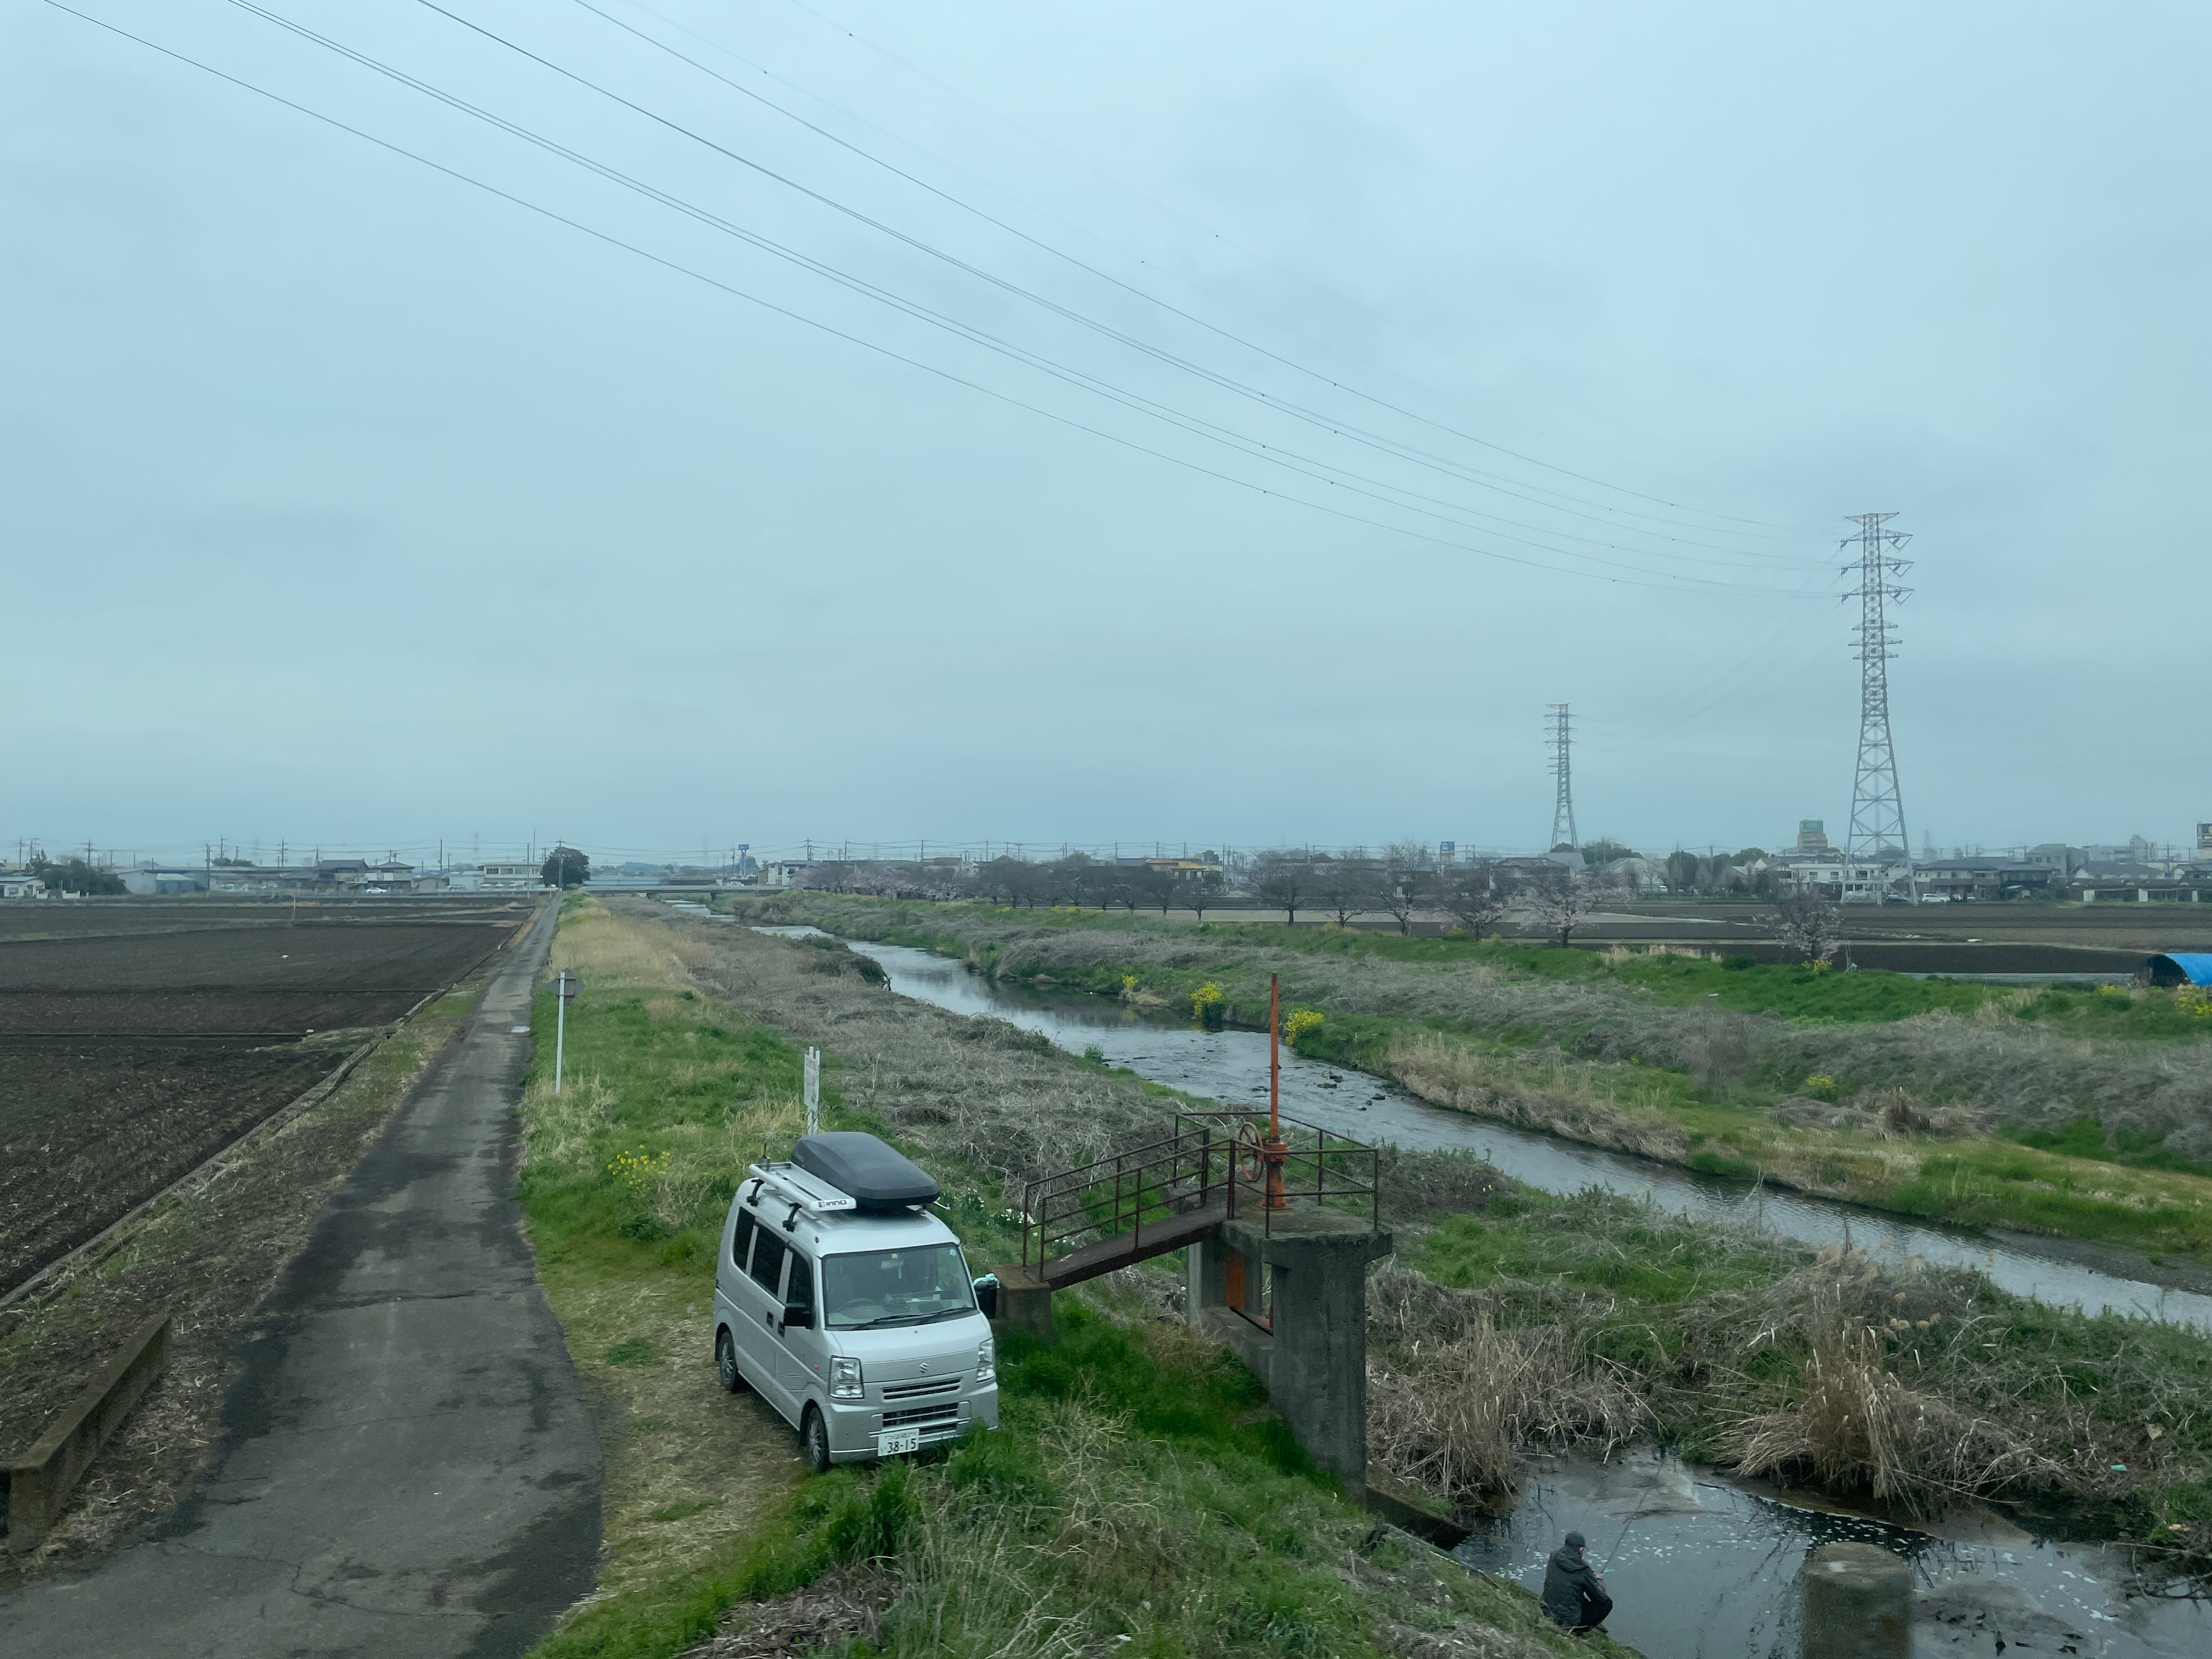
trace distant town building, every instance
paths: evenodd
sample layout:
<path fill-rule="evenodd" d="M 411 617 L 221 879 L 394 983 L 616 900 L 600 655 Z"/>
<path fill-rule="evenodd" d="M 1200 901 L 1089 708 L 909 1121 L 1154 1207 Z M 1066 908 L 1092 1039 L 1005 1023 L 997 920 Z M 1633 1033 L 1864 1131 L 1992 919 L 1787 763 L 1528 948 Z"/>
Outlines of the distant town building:
<path fill-rule="evenodd" d="M 2203 902 L 2207 889 L 2212 889 L 2212 872 L 2200 873 L 2186 865 L 2171 871 L 2154 868 L 2148 863 L 2099 861 L 2085 864 L 2067 883 L 2070 895 L 2084 902 Z"/>
<path fill-rule="evenodd" d="M 495 891 L 536 890 L 544 887 L 542 863 L 519 862 L 487 862 L 477 866 L 476 890 Z"/>
<path fill-rule="evenodd" d="M 2063 872 L 2047 861 L 2033 860 L 2005 855 L 1938 859 L 1917 864 L 1915 872 L 1922 896 L 1954 901 L 2002 901 L 2045 894 L 2064 879 Z"/>

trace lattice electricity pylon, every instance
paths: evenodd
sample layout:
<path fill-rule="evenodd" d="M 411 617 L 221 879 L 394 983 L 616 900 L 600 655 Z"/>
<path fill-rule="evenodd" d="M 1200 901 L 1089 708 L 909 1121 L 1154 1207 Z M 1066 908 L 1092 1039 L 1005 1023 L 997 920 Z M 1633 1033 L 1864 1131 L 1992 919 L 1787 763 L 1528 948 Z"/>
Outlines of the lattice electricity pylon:
<path fill-rule="evenodd" d="M 1896 555 L 1910 536 L 1885 528 L 1894 512 L 1850 515 L 1861 531 L 1840 544 L 1846 550 L 1856 545 L 1857 559 L 1842 568 L 1857 582 L 1842 596 L 1860 600 L 1861 615 L 1854 654 L 1862 665 L 1862 715 L 1849 830 L 1845 848 L 1844 896 L 1852 896 L 1850 873 L 1854 867 L 1868 872 L 1863 896 L 1880 902 L 1898 883 L 1899 868 L 1907 897 L 1917 903 L 1917 883 L 1902 807 L 1891 727 L 1886 665 L 1896 654 L 1897 635 L 1887 622 L 1886 605 L 1902 602 L 1910 592 L 1895 580 L 1911 565 Z"/>
<path fill-rule="evenodd" d="M 1553 751 L 1555 778 L 1555 809 L 1550 847 L 1580 845 L 1575 823 L 1571 782 L 1571 721 L 1568 704 L 1547 705 L 1546 745 Z"/>

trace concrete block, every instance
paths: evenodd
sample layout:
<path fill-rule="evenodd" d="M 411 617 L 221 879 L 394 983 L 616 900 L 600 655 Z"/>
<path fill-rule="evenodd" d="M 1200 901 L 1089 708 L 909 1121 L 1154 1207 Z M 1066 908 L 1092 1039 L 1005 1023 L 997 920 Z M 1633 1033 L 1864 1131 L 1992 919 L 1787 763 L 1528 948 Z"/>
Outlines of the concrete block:
<path fill-rule="evenodd" d="M 1256 1302 L 1261 1269 L 1265 1267 L 1272 1287 L 1273 1322 L 1261 1375 L 1271 1398 L 1316 1463 L 1335 1473 L 1356 1498 L 1364 1492 L 1366 1462 L 1365 1275 L 1367 1264 L 1393 1249 L 1390 1236 L 1371 1231 L 1364 1219 L 1328 1210 L 1291 1210 L 1259 1219 L 1239 1217 L 1220 1227 L 1220 1242 L 1248 1257 L 1249 1296 Z"/>
<path fill-rule="evenodd" d="M 1810 1555 L 1802 1571 L 1803 1620 L 1801 1659 L 1910 1659 L 1911 1571 L 1903 1559 L 1875 1546 L 1841 1541 L 1821 1546 Z"/>
<path fill-rule="evenodd" d="M 106 1440 L 132 1408 L 166 1363 L 169 1349 L 170 1315 L 165 1311 L 149 1319 L 122 1345 L 39 1440 L 4 1471 L 8 1477 L 7 1548 L 18 1551 L 36 1547 L 58 1521 L 70 1495 Z"/>
<path fill-rule="evenodd" d="M 999 1281 L 999 1318 L 994 1322 L 994 1329 L 1023 1329 L 1041 1340 L 1049 1341 L 1054 1334 L 1049 1285 L 1029 1277 L 1018 1265 L 998 1267 L 993 1270 Z"/>

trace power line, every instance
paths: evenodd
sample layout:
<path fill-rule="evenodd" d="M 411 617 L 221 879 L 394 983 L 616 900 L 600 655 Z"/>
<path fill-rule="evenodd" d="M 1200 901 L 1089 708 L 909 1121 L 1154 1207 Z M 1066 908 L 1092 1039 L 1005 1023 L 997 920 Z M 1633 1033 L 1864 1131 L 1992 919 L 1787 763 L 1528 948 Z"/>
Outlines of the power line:
<path fill-rule="evenodd" d="M 1395 326 L 1395 322 L 1361 300 L 1337 292 L 1316 282 L 1309 273 L 1289 267 L 1167 204 L 923 70 L 872 40 L 802 0 L 787 0 L 788 4 L 929 84 L 981 112 L 1030 141 L 1067 159 L 1092 173 L 1205 234 L 1307 285 L 1316 292 Z M 1521 453 L 1407 410 L 1409 417 L 1512 458 L 1602 488 L 1694 513 L 1804 538 L 1805 529 L 1714 512 L 1649 495 Z M 1347 385 L 1345 389 L 1361 398 L 1367 395 Z M 1379 402 L 1379 406 L 1396 409 L 1396 405 Z"/>
<path fill-rule="evenodd" d="M 734 223 L 422 80 L 244 0 L 230 3 L 374 71 L 631 191 L 854 290 L 1102 398 L 1285 470 L 1389 506 L 1465 528 L 1476 527 L 1377 492 L 1414 493 L 1257 441 L 1174 410 L 950 319 Z M 1507 536 L 1506 539 L 1602 569 L 1577 570 L 1435 535 L 1277 490 L 1048 410 L 785 307 L 462 173 L 53 0 L 46 1 L 58 9 L 488 192 L 797 321 L 1025 410 L 1173 465 L 1325 514 L 1440 546 L 1528 568 L 1659 590 L 1761 592 L 1775 590 L 1660 571 Z M 1653 550 L 1647 556 L 1682 557 Z"/>
<path fill-rule="evenodd" d="M 714 140 L 432 0 L 416 0 L 420 6 L 619 106 L 809 199 L 994 288 L 1173 368 L 1330 434 L 1482 487 L 1513 495 L 1490 475 L 1273 395 L 1090 316 L 913 235 Z M 231 4 L 413 85 L 427 85 L 248 0 L 228 0 Z M 1715 549 L 1753 557 L 1765 556 L 1744 549 Z M 1623 509 L 1608 508 L 1632 517 L 1655 517 Z M 1711 526 L 1680 526 L 1711 532 Z"/>
<path fill-rule="evenodd" d="M 592 0 L 574 0 L 577 5 L 623 32 L 686 64 L 738 94 L 787 118 L 851 154 L 878 167 L 1035 248 L 1119 289 L 1231 343 L 1337 391 L 1345 392 L 1373 406 L 1410 419 L 1438 432 L 1523 462 L 1599 488 L 1683 512 L 1755 527 L 1759 532 L 1781 532 L 1793 539 L 1802 539 L 1802 532 L 1771 522 L 1720 513 L 1638 491 L 1596 477 L 1565 468 L 1507 447 L 1425 415 L 1419 411 L 1364 391 L 1361 387 L 1315 368 L 1291 356 L 1220 325 L 1199 314 L 1177 305 L 1087 261 L 988 212 L 958 196 L 900 167 L 740 82 L 720 73 L 695 58 L 646 31 L 609 13 Z M 1262 398 L 1275 407 L 1288 409 L 1297 408 L 1258 388 L 1240 388 L 1248 395 Z M 1346 428 L 1347 431 L 1358 434 L 1362 438 L 1386 445 L 1395 445 L 1397 441 L 1359 428 Z M 666 25 L 697 37 L 695 33 L 645 6 L 638 7 Z M 1640 514 L 1602 503 L 1585 503 L 1608 513 L 1627 513 L 1629 516 L 1654 518 L 1657 515 Z M 1407 453 L 1419 455 L 1441 465 L 1458 467 L 1461 464 L 1408 448 Z M 1212 379 L 1212 373 L 1175 358 L 1176 363 Z M 453 18 L 455 15 L 428 0 L 419 2 L 444 15 Z M 1499 479 L 1503 475 L 1482 473 L 1474 469 L 1467 470 L 1475 477 L 1486 480 Z M 458 21 L 495 40 L 501 38 L 456 17 Z M 1745 534 L 1748 532 L 1715 531 L 1712 526 L 1698 526 L 1710 533 Z M 769 73 L 757 64 L 750 64 L 763 74 Z M 1017 290 L 1033 299 L 1037 298 L 1024 290 Z M 1527 485 L 1523 487 L 1540 489 L 1542 486 Z M 1562 495 L 1566 500 L 1580 499 L 1569 495 Z M 732 52 L 741 62 L 750 62 Z M 1544 491 L 1547 494 L 1559 495 L 1563 492 Z M 544 58 L 534 59 L 545 64 Z M 1316 416 L 1317 420 L 1328 418 Z M 1510 480 L 1517 484 L 1523 481 Z"/>
<path fill-rule="evenodd" d="M 1434 545 L 1557 574 L 1580 575 L 1622 586 L 1677 592 L 1690 586 L 1713 592 L 1761 592 L 1775 591 L 1680 576 L 1655 581 L 1588 571 L 1565 570 L 1557 565 L 1438 536 L 1329 506 L 1259 483 L 1143 443 L 1024 400 L 768 300 L 416 152 L 195 58 L 55 0 L 45 0 L 45 4 L 249 92 L 569 228 L 793 321 L 1024 411 L 1193 472 L 1316 513 Z M 574 160 L 605 177 L 673 205 L 708 223 L 714 217 L 574 153 L 532 135 L 531 141 Z M 524 137 L 525 131 L 488 113 L 482 118 Z M 1587 556 L 1565 555 L 1622 569 L 1635 569 L 1610 561 L 1590 561 Z M 826 266 L 822 269 L 853 286 L 863 287 L 857 279 L 846 279 Z M 388 70 L 395 79 L 406 79 L 399 71 Z M 736 227 L 732 232 L 755 240 Z M 1101 393 L 1122 402 L 1109 391 Z M 808 264 L 805 255 L 793 257 Z M 1659 573 L 1638 572 L 1647 577 Z"/>

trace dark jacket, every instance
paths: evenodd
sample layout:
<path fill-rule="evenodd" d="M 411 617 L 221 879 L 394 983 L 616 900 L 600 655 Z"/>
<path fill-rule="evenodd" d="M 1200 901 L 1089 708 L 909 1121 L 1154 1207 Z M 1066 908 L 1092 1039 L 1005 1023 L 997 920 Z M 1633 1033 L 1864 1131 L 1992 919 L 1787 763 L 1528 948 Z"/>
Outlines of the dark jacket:
<path fill-rule="evenodd" d="M 1571 1628 L 1594 1625 L 1604 1618 L 1613 1605 L 1596 1580 L 1596 1575 L 1580 1552 L 1563 1547 L 1552 1555 L 1547 1564 L 1541 1600 L 1545 1611 L 1559 1625 Z"/>

